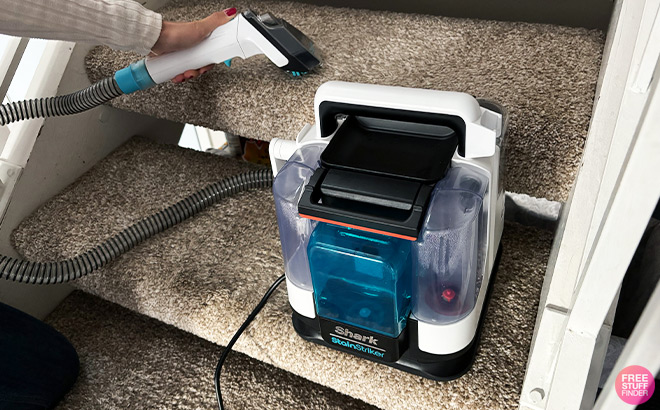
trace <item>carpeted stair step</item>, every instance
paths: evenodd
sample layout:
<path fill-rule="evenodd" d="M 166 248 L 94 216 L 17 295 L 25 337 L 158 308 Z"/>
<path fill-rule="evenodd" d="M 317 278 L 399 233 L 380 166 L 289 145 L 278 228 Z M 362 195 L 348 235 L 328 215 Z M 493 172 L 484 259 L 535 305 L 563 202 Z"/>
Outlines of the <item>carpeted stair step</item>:
<path fill-rule="evenodd" d="M 291 311 L 283 288 L 278 291 L 236 345 L 237 351 L 383 409 L 441 409 L 460 408 L 497 410 L 516 408 L 532 336 L 544 271 L 552 239 L 552 232 L 507 223 L 504 231 L 502 260 L 485 324 L 481 347 L 472 370 L 460 379 L 445 383 L 435 382 L 304 341 L 294 331 L 291 324 Z M 137 247 L 103 269 L 75 282 L 75 286 L 88 292 L 221 345 L 226 343 L 283 268 L 272 194 L 266 189 L 233 197 Z M 54 198 L 21 224 L 13 235 L 15 248 L 27 258 L 40 261 L 67 258 L 84 251 L 132 223 L 216 180 L 255 167 L 234 160 L 135 138 L 101 162 L 66 190 Z"/>
<path fill-rule="evenodd" d="M 306 76 L 297 79 L 279 69 L 262 56 L 233 62 L 231 68 L 221 64 L 208 74 L 182 84 L 163 84 L 151 90 L 113 100 L 113 106 L 161 118 L 204 126 L 255 139 L 268 140 L 274 137 L 293 139 L 305 123 L 313 123 L 313 96 L 319 85 L 330 80 L 338 80 L 459 91 L 500 102 L 510 110 L 510 131 L 507 149 L 506 190 L 558 201 L 566 199 L 579 164 L 590 118 L 604 41 L 602 31 L 537 24 L 461 19 L 422 15 L 315 6 L 302 3 L 261 1 L 178 0 L 161 10 L 165 19 L 191 21 L 227 7 L 251 8 L 259 12 L 270 12 L 289 21 L 312 39 L 323 55 L 323 67 Z M 97 47 L 88 57 L 87 64 L 90 79 L 96 80 L 109 76 L 139 56 Z"/>
<path fill-rule="evenodd" d="M 81 364 L 80 374 L 73 388 L 58 405 L 57 410 L 104 409 L 216 409 L 213 376 L 217 360 L 222 348 L 185 332 L 76 290 L 45 320 L 69 339 L 77 350 Z M 228 409 L 255 410 L 378 410 L 372 406 L 248 357 L 237 352 L 230 355 L 223 369 L 222 380 L 224 402 Z"/>

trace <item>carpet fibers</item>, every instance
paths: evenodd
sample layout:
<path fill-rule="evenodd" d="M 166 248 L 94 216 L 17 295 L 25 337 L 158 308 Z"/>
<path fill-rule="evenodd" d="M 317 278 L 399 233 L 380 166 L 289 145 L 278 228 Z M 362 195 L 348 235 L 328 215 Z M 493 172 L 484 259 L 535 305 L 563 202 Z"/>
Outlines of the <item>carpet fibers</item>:
<path fill-rule="evenodd" d="M 288 302 L 283 288 L 276 293 L 235 348 L 252 357 L 383 409 L 516 409 L 530 346 L 543 276 L 552 238 L 551 232 L 508 223 L 505 228 L 501 263 L 484 329 L 481 347 L 472 370 L 460 379 L 445 383 L 435 382 L 303 341 L 292 329 Z M 269 286 L 283 271 L 272 193 L 265 189 L 233 197 L 168 231 L 142 244 L 101 270 L 74 283 L 81 289 L 219 344 L 225 344 Z M 88 248 L 145 216 L 222 177 L 253 167 L 244 163 L 190 150 L 133 139 L 94 167 L 79 180 L 24 221 L 14 233 L 15 248 L 29 259 L 48 260 L 70 257 Z"/>
<path fill-rule="evenodd" d="M 217 359 L 223 348 L 185 332 L 93 296 L 77 291 L 71 294 L 45 321 L 64 334 L 76 348 L 81 362 L 80 376 L 73 388 L 58 405 L 57 410 L 81 409 L 216 409 L 213 377 Z M 234 351 L 229 357 L 223 369 L 222 382 L 224 404 L 227 409 L 282 410 L 288 409 L 313 410 L 377 410 L 376 408 Z"/>
<path fill-rule="evenodd" d="M 249 8 L 285 18 L 313 40 L 323 56 L 323 67 L 302 78 L 294 78 L 280 70 L 261 55 L 244 61 L 237 58 L 229 69 L 222 63 L 208 74 L 182 84 L 164 84 L 153 89 L 113 100 L 113 106 L 161 118 L 204 126 L 251 138 L 269 140 L 274 137 L 293 139 L 305 123 L 314 123 L 313 98 L 317 87 L 328 80 L 337 80 L 465 92 L 502 103 L 510 112 L 510 130 L 508 142 L 507 190 L 557 201 L 565 200 L 577 172 L 590 118 L 604 41 L 601 31 L 536 24 L 449 18 L 425 15 L 326 7 L 288 2 L 259 1 L 175 0 L 162 12 L 166 20 L 194 20 L 226 7 Z M 87 65 L 90 79 L 97 80 L 111 75 L 139 57 L 98 47 L 88 56 Z"/>

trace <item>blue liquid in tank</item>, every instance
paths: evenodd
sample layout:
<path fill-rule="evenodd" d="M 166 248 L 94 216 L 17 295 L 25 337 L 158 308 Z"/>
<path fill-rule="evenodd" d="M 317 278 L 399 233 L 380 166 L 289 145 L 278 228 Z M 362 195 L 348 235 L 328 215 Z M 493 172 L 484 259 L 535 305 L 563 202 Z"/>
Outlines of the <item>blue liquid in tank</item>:
<path fill-rule="evenodd" d="M 316 303 L 317 313 L 323 317 L 397 338 L 404 328 L 410 311 L 411 279 L 411 242 L 406 240 L 325 223 L 319 223 L 311 236 L 308 248 L 308 253 Z"/>

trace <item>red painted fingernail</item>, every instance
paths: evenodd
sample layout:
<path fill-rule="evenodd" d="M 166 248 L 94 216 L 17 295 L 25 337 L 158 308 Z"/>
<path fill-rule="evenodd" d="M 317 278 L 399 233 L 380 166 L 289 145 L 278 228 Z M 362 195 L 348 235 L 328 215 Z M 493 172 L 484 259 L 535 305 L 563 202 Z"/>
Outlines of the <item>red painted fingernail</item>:
<path fill-rule="evenodd" d="M 226 15 L 226 16 L 230 17 L 236 14 L 237 13 L 237 9 L 235 8 L 227 8 L 229 9 L 225 9 L 224 12 Z"/>

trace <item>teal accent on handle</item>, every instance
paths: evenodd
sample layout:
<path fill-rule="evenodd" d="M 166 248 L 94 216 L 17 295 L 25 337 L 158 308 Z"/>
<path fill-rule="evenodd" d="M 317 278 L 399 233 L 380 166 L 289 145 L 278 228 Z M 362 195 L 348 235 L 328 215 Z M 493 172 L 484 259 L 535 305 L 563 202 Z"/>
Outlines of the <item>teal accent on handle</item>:
<path fill-rule="evenodd" d="M 128 66 L 116 72 L 114 78 L 122 92 L 129 94 L 139 90 L 144 90 L 156 85 L 147 70 L 144 59 L 143 59 Z"/>
<path fill-rule="evenodd" d="M 227 59 L 229 60 L 224 61 L 224 63 L 227 67 L 231 67 L 231 59 Z"/>

